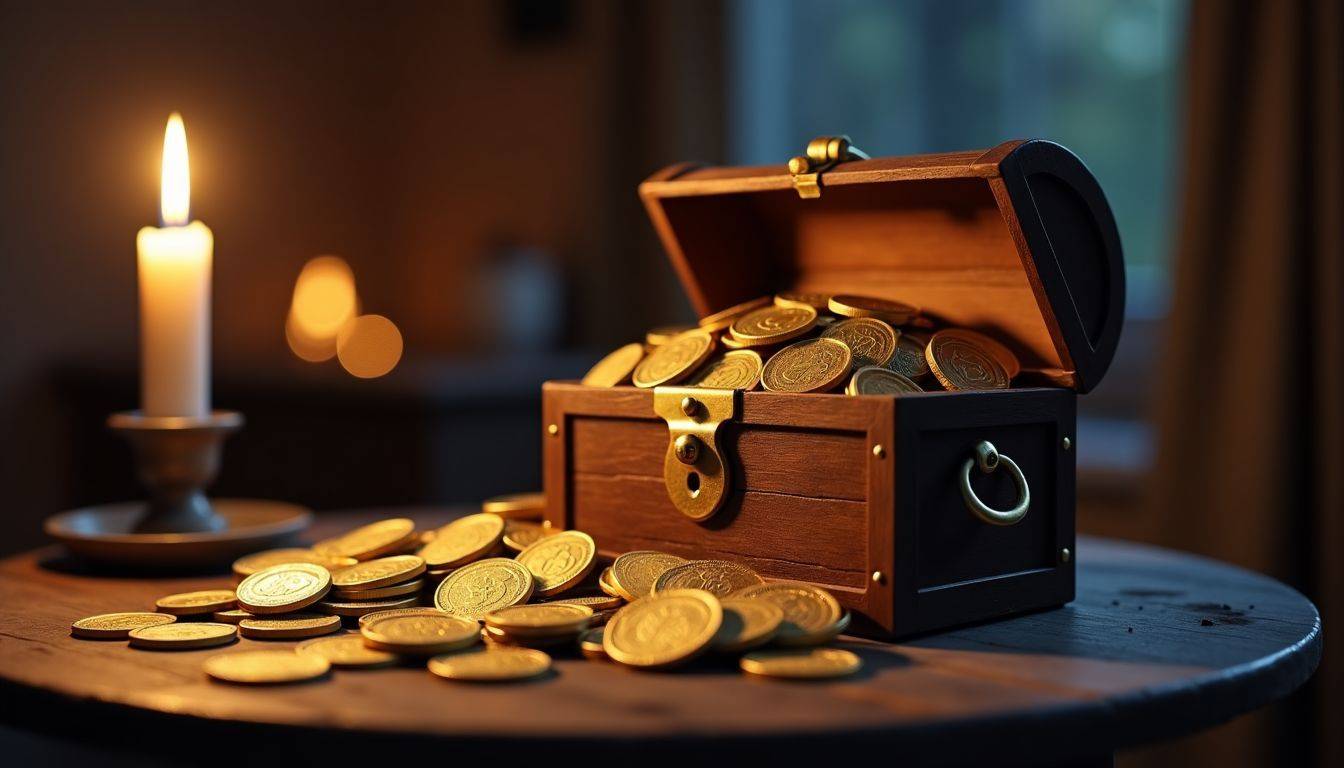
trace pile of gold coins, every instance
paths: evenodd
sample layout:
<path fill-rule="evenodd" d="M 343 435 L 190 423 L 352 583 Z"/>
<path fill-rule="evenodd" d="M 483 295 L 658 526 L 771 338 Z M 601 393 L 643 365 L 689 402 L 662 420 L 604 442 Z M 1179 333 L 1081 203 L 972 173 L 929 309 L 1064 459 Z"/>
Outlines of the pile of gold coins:
<path fill-rule="evenodd" d="M 914 393 L 939 390 L 960 391 L 1008 388 L 1022 367 L 1011 349 L 983 334 L 966 329 L 939 328 L 937 322 L 904 303 L 860 296 L 787 292 L 739 304 L 701 319 L 697 327 L 668 326 L 648 332 L 644 342 L 625 345 L 599 361 L 582 379 L 585 385 L 609 387 L 630 383 L 640 388 L 674 385 L 714 388 L 799 393 L 826 393 L 842 388 L 849 395 Z"/>
<path fill-rule="evenodd" d="M 269 684 L 310 680 L 328 675 L 331 669 L 366 669 L 414 663 L 445 679 L 482 682 L 528 679 L 552 673 L 552 654 L 572 654 L 642 669 L 664 669 L 710 653 L 739 655 L 739 668 L 749 674 L 785 678 L 837 678 L 858 671 L 862 661 L 850 651 L 824 646 L 847 628 L 850 617 L 826 590 L 800 582 L 767 582 L 743 564 L 713 560 L 690 560 L 655 551 L 628 552 L 603 565 L 594 539 L 580 531 L 553 531 L 541 523 L 543 495 L 519 494 L 486 501 L 481 513 L 461 517 L 433 531 L 418 531 L 406 517 L 381 520 L 304 548 L 270 550 L 246 556 L 233 563 L 236 587 L 169 595 L 156 601 L 154 612 L 102 613 L 73 623 L 72 636 L 93 639 L 127 639 L 132 647 L 155 650 L 197 649 L 229 644 L 241 636 L 257 640 L 302 641 L 291 647 L 221 653 L 204 660 L 203 671 L 213 680 L 241 684 Z"/>

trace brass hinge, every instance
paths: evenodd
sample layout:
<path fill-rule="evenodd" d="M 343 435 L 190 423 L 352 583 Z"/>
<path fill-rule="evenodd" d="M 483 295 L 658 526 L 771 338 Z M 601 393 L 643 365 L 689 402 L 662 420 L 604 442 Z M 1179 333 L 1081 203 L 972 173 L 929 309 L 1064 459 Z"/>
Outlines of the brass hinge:
<path fill-rule="evenodd" d="M 719 440 L 719 430 L 724 423 L 739 418 L 740 400 L 737 391 L 686 387 L 657 387 L 654 391 L 654 411 L 669 424 L 669 442 L 664 464 L 664 479 L 668 496 L 679 511 L 697 522 L 707 520 L 721 508 L 731 487 L 731 472 L 729 459 Z"/>
<path fill-rule="evenodd" d="M 848 136 L 823 136 L 814 139 L 808 144 L 805 154 L 791 158 L 788 163 L 789 170 L 792 175 L 793 186 L 801 198 L 808 199 L 821 197 L 821 175 L 841 162 L 859 159 L 870 159 L 866 153 L 851 144 Z"/>

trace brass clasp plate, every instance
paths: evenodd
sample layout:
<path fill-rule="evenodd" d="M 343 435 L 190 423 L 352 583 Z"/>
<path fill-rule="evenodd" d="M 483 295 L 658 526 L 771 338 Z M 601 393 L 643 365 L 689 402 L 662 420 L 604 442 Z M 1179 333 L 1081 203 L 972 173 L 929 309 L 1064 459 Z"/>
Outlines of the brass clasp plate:
<path fill-rule="evenodd" d="M 808 199 L 821 197 L 821 175 L 841 162 L 859 159 L 870 159 L 867 154 L 851 144 L 848 136 L 823 136 L 813 139 L 807 146 L 805 154 L 791 158 L 788 163 L 789 170 L 792 175 L 793 186 L 801 198 Z"/>
<path fill-rule="evenodd" d="M 720 443 L 719 429 L 723 423 L 739 418 L 740 400 L 736 390 L 726 390 L 680 387 L 656 387 L 654 391 L 654 411 L 669 424 L 669 442 L 664 464 L 664 481 L 669 498 L 682 513 L 696 521 L 708 520 L 722 507 L 731 486 L 731 470 L 727 455 Z"/>

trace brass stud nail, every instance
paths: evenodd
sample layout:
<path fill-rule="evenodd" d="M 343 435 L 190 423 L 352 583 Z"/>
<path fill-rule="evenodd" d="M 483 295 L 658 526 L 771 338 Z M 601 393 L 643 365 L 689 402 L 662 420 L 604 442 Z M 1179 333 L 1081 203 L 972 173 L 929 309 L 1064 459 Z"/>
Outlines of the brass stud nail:
<path fill-rule="evenodd" d="M 1064 451 L 1069 451 L 1072 446 L 1072 441 L 1070 437 L 1066 436 L 1062 438 L 1062 447 Z"/>
<path fill-rule="evenodd" d="M 682 399 L 680 405 L 682 411 L 686 416 L 698 421 L 701 410 L 701 405 L 699 401 L 692 397 L 687 396 Z"/>
<path fill-rule="evenodd" d="M 885 458 L 886 452 L 884 447 L 880 444 L 875 444 L 872 449 L 872 453 L 876 458 L 881 459 Z"/>
<path fill-rule="evenodd" d="M 1069 548 L 1062 548 L 1060 551 L 1060 558 L 1061 562 L 1066 563 L 1070 563 L 1072 554 Z"/>
<path fill-rule="evenodd" d="M 553 437 L 559 435 L 559 428 L 558 424 L 553 423 L 548 425 L 547 430 L 547 434 Z"/>
<path fill-rule="evenodd" d="M 872 573 L 871 577 L 872 581 L 876 584 L 882 584 L 885 580 L 885 576 L 882 571 L 878 570 Z"/>

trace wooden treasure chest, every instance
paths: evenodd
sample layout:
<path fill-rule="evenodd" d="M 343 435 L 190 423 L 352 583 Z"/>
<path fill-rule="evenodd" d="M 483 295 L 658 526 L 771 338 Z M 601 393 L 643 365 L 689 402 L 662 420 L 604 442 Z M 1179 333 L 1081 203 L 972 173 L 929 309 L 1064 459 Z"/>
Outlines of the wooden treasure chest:
<path fill-rule="evenodd" d="M 868 159 L 839 137 L 818 139 L 788 165 L 756 167 L 671 166 L 641 184 L 640 194 L 694 308 L 702 316 L 760 297 L 790 291 L 813 295 L 855 294 L 913 305 L 930 326 L 975 330 L 1004 344 L 1020 365 L 1007 389 L 857 396 L 675 386 L 587 386 L 577 382 L 550 382 L 544 386 L 544 481 L 550 526 L 588 531 L 607 557 L 634 550 L 661 550 L 687 558 L 731 560 L 749 566 L 768 579 L 804 580 L 826 588 L 852 613 L 857 634 L 894 638 L 1068 603 L 1075 594 L 1075 397 L 1097 385 L 1114 355 L 1123 318 L 1124 273 L 1117 227 L 1097 180 L 1073 153 L 1048 141 L 1011 141 L 985 151 Z"/>

